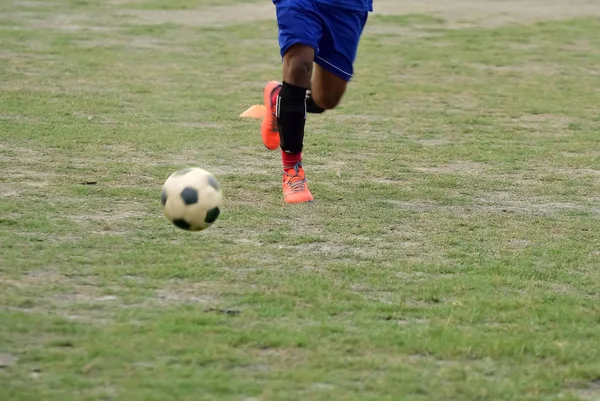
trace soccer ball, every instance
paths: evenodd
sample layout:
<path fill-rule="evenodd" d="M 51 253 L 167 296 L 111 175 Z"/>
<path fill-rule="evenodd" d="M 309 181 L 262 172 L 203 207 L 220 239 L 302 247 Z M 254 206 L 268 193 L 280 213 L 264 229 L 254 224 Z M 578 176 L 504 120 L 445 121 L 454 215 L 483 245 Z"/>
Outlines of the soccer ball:
<path fill-rule="evenodd" d="M 173 173 L 164 183 L 161 194 L 161 201 L 164 214 L 171 223 L 181 229 L 189 231 L 201 231 L 211 226 L 219 216 L 222 198 L 222 193 L 218 182 L 210 172 L 200 168 L 186 168 Z"/>

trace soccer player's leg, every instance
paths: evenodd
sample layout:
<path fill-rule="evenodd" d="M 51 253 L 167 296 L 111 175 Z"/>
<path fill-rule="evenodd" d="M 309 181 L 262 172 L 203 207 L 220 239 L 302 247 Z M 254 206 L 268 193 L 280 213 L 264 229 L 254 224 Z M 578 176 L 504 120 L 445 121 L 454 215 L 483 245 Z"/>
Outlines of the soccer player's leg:
<path fill-rule="evenodd" d="M 300 83 L 305 86 L 306 75 L 312 71 L 312 65 L 322 30 L 318 18 L 314 13 L 314 7 L 311 0 L 275 0 L 278 28 L 278 38 L 281 56 L 283 61 L 283 82 L 289 84 L 295 83 L 286 80 L 291 75 L 296 78 L 300 75 Z M 267 83 L 264 88 L 263 95 L 266 113 L 261 126 L 261 134 L 264 145 L 270 150 L 274 150 L 280 147 L 280 136 L 279 123 L 277 115 L 277 100 L 283 84 L 275 80 Z"/>
<path fill-rule="evenodd" d="M 319 51 L 315 59 L 316 65 L 312 82 L 311 97 L 307 100 L 307 104 L 312 104 L 323 110 L 335 109 L 345 93 L 348 83 L 352 79 L 354 71 L 353 65 L 356 58 L 359 42 L 368 17 L 368 12 L 341 9 L 326 5 L 319 5 L 319 11 L 325 22 L 324 32 Z"/>
<path fill-rule="evenodd" d="M 285 53 L 283 63 L 283 81 L 277 100 L 277 116 L 279 125 L 283 171 L 282 187 L 284 199 L 287 203 L 299 203 L 312 201 L 314 198 L 309 190 L 302 162 L 302 154 L 306 115 L 306 98 L 311 79 L 313 63 L 315 52 L 314 48 L 301 44 L 293 44 Z"/>
<path fill-rule="evenodd" d="M 314 58 L 322 32 L 322 23 L 312 1 L 283 1 L 276 3 L 279 32 L 279 42 L 283 59 L 283 83 L 279 84 L 271 84 L 272 88 L 269 93 L 268 105 L 270 112 L 263 122 L 263 139 L 265 135 L 266 128 L 271 122 L 267 118 L 275 119 L 279 133 L 279 145 L 281 149 L 283 169 L 282 185 L 284 200 L 288 203 L 298 203 L 312 201 L 313 197 L 308 187 L 302 163 L 302 154 L 306 113 L 306 99 L 311 80 Z M 270 88 L 265 88 L 265 98 Z"/>
<path fill-rule="evenodd" d="M 316 110 L 315 112 L 330 110 L 334 109 L 340 102 L 346 90 L 350 77 L 342 77 L 321 66 L 322 63 L 317 62 L 313 72 L 312 87 L 310 97 L 307 101 L 307 104 L 311 103 Z"/>

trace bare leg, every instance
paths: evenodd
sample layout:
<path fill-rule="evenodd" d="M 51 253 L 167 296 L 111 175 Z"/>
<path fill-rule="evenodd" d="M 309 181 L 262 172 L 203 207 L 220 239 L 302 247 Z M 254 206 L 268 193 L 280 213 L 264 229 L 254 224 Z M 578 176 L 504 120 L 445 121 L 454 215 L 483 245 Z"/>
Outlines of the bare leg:
<path fill-rule="evenodd" d="M 321 108 L 327 110 L 333 109 L 338 105 L 344 94 L 348 83 L 344 80 L 323 68 L 319 65 L 315 63 L 312 83 L 311 94 L 315 104 Z"/>

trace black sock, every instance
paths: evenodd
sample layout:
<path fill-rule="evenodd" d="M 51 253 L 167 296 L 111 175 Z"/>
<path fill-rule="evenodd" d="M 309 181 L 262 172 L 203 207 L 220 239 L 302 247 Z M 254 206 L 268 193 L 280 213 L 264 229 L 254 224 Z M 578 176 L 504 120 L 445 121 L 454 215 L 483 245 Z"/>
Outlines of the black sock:
<path fill-rule="evenodd" d="M 326 110 L 319 106 L 315 103 L 311 93 L 310 90 L 307 92 L 306 107 L 308 113 L 319 114 L 324 112 Z"/>
<path fill-rule="evenodd" d="M 281 149 L 288 153 L 299 153 L 302 151 L 306 116 L 306 93 L 308 89 L 289 84 L 284 81 L 278 96 L 277 107 L 277 115 L 280 134 Z"/>

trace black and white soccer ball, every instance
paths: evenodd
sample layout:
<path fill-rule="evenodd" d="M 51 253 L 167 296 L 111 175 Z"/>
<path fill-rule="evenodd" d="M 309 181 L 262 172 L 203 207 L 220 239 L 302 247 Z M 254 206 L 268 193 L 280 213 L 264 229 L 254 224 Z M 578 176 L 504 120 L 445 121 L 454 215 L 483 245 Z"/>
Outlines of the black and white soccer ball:
<path fill-rule="evenodd" d="M 162 189 L 161 200 L 164 213 L 169 221 L 181 229 L 189 231 L 201 231 L 211 226 L 219 218 L 222 199 L 222 194 L 219 183 L 211 173 L 201 168 L 186 168 L 173 173 L 165 182 Z"/>

